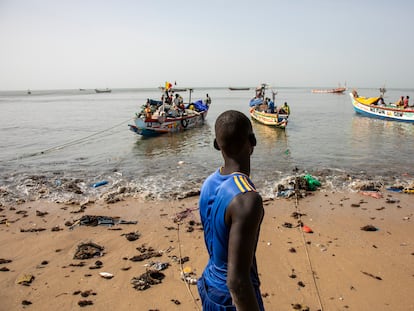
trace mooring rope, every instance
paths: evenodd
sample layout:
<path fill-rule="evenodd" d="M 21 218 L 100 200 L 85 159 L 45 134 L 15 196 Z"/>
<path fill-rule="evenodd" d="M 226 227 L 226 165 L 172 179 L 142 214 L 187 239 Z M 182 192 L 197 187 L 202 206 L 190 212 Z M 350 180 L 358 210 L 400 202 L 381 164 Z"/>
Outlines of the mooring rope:
<path fill-rule="evenodd" d="M 299 207 L 299 203 L 298 199 L 299 189 L 298 183 L 296 177 L 295 184 L 295 207 L 299 222 L 300 226 L 299 227 L 299 231 L 300 229 L 302 239 L 306 254 L 309 266 L 310 269 L 312 274 L 312 279 L 316 290 L 320 311 L 323 311 L 323 307 L 322 302 L 320 291 L 316 280 L 315 274 L 307 247 L 307 245 L 305 235 L 303 230 L 301 230 L 302 226 L 301 213 Z"/>
<path fill-rule="evenodd" d="M 186 288 L 193 301 L 193 302 L 197 309 L 201 311 L 199 304 L 198 305 L 197 300 L 194 295 L 190 288 L 190 285 L 185 278 L 185 276 L 184 270 L 183 267 L 183 261 L 181 245 L 180 232 L 180 225 L 181 219 L 175 223 L 177 223 L 177 237 L 178 245 L 179 257 L 180 271 L 181 277 L 182 277 L 185 279 L 183 279 Z M 175 215 L 178 215 L 178 213 L 175 213 Z"/>
<path fill-rule="evenodd" d="M 21 155 L 11 160 L 7 160 L 7 161 L 18 160 L 46 154 L 51 152 L 56 151 L 88 141 L 91 138 L 101 134 L 109 131 L 126 123 L 133 119 L 134 118 L 130 118 L 128 119 L 108 128 L 102 130 L 86 136 L 78 139 L 73 140 L 63 144 L 48 148 L 48 149 L 43 150 L 36 152 Z"/>

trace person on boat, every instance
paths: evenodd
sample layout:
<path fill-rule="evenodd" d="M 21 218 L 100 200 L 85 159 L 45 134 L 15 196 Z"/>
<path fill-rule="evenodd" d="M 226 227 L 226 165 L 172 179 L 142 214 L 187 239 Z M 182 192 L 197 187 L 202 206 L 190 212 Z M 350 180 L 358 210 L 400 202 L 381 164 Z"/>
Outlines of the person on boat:
<path fill-rule="evenodd" d="M 268 103 L 268 107 L 267 112 L 270 113 L 274 113 L 275 109 L 275 106 L 273 101 L 269 99 Z"/>
<path fill-rule="evenodd" d="M 152 111 L 151 106 L 149 102 L 149 100 L 147 100 L 147 102 L 146 106 L 144 110 L 146 120 L 147 119 L 151 119 L 152 115 Z"/>
<path fill-rule="evenodd" d="M 210 94 L 206 94 L 206 98 L 205 102 L 208 107 L 211 103 L 211 99 L 209 95 Z"/>
<path fill-rule="evenodd" d="M 396 108 L 400 108 L 403 107 L 404 103 L 404 96 L 399 97 L 401 98 L 394 104 L 398 107 Z"/>
<path fill-rule="evenodd" d="M 204 311 L 225 310 L 234 311 L 239 310 L 260 311 L 264 310 L 260 289 L 260 283 L 255 254 L 261 225 L 264 214 L 262 198 L 249 178 L 251 157 L 256 144 L 256 140 L 250 120 L 242 112 L 232 110 L 221 113 L 215 123 L 215 130 L 214 149 L 220 150 L 225 164 L 209 176 L 204 182 L 201 189 L 199 201 L 199 210 L 204 232 L 204 240 L 209 256 L 209 261 L 197 283 L 199 293 Z"/>
<path fill-rule="evenodd" d="M 358 98 L 359 96 L 356 90 L 354 88 L 352 92 L 352 93 L 354 97 L 354 98 Z"/>
<path fill-rule="evenodd" d="M 179 94 L 175 94 L 175 97 L 173 101 L 173 106 L 177 108 L 178 111 L 183 111 L 185 109 L 183 101 L 183 99 Z"/>
<path fill-rule="evenodd" d="M 403 102 L 403 108 L 406 109 L 408 108 L 409 104 L 409 96 L 406 96 L 406 97 Z"/>
<path fill-rule="evenodd" d="M 289 115 L 290 113 L 290 108 L 288 104 L 286 103 L 288 102 L 284 102 L 284 104 L 281 108 L 280 106 L 279 113 L 281 114 L 285 114 Z"/>

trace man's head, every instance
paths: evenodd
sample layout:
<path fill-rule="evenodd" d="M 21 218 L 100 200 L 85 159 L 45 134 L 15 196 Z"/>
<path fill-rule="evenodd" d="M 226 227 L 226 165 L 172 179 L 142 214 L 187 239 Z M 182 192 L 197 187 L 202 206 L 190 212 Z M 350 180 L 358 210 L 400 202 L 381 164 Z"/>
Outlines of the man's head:
<path fill-rule="evenodd" d="M 256 140 L 250 120 L 241 112 L 233 110 L 229 110 L 222 113 L 217 119 L 215 125 L 215 133 L 216 137 L 214 141 L 214 147 L 218 150 L 220 150 L 229 157 L 236 158 L 243 155 L 247 151 L 249 156 L 253 151 L 253 147 L 256 146 Z"/>

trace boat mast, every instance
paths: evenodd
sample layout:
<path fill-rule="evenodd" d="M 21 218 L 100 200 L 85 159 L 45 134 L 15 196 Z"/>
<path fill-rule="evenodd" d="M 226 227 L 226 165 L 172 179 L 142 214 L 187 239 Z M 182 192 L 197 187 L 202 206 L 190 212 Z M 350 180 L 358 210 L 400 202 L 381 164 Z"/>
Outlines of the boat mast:
<path fill-rule="evenodd" d="M 191 87 L 189 90 L 189 104 L 191 104 L 191 94 L 193 91 L 193 90 Z"/>

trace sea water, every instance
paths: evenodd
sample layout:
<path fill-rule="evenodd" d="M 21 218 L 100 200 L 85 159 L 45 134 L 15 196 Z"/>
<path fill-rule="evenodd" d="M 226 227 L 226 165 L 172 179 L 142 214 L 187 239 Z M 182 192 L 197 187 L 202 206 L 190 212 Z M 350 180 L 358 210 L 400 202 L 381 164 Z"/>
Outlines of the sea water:
<path fill-rule="evenodd" d="M 248 115 L 249 101 L 254 95 L 254 87 L 247 91 L 231 91 L 227 88 L 195 88 L 191 100 L 204 99 L 208 92 L 212 101 L 205 124 L 197 128 L 179 133 L 167 134 L 152 138 L 141 137 L 130 131 L 127 124 L 133 124 L 133 118 L 149 98 L 160 99 L 161 93 L 157 88 L 149 89 L 113 89 L 111 93 L 96 94 L 93 90 L 63 90 L 20 92 L 0 92 L 0 201 L 43 198 L 58 201 L 99 197 L 109 192 L 122 190 L 123 194 L 157 199 L 181 197 L 198 191 L 204 179 L 222 164 L 220 153 L 213 148 L 214 123 L 218 115 L 226 110 L 235 109 Z M 414 181 L 414 124 L 380 120 L 360 116 L 354 112 L 349 94 L 311 94 L 311 88 L 274 88 L 277 93 L 276 102 L 279 106 L 286 102 L 291 106 L 291 113 L 286 130 L 276 129 L 252 122 L 258 143 L 253 153 L 251 175 L 259 191 L 266 197 L 274 197 L 277 193 L 277 185 L 295 176 L 308 173 L 321 180 L 327 189 L 352 189 L 356 182 L 377 182 L 384 185 L 409 184 Z M 389 89 L 385 95 L 385 102 L 394 102 L 401 96 L 409 96 L 414 99 L 414 89 Z M 379 89 L 357 89 L 361 96 L 379 96 Z M 189 93 L 181 93 L 185 101 L 189 99 Z M 98 187 L 92 185 L 103 181 L 107 182 Z"/>

